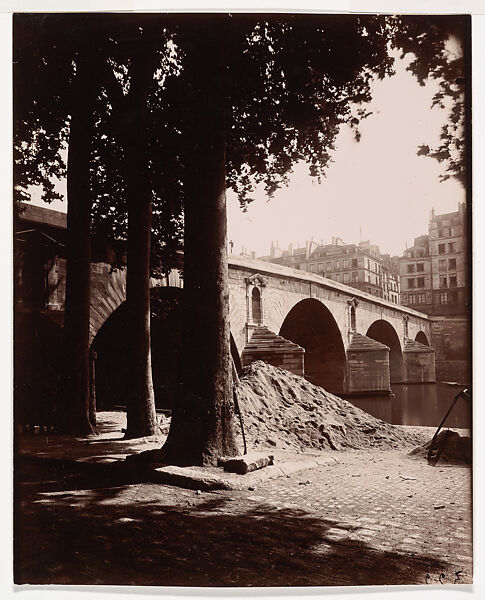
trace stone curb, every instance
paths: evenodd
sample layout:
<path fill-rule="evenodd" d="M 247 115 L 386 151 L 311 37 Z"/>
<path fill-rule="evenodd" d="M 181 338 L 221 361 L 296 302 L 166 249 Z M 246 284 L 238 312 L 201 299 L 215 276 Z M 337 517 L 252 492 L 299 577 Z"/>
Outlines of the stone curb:
<path fill-rule="evenodd" d="M 147 468 L 147 478 L 150 482 L 177 486 L 184 488 L 207 491 L 214 490 L 243 490 L 279 477 L 289 477 L 291 474 L 317 467 L 324 464 L 334 464 L 337 460 L 328 454 L 323 456 L 314 456 L 308 459 L 284 461 L 244 475 L 225 472 L 222 468 L 198 467 L 179 467 L 173 466 L 151 467 Z"/>

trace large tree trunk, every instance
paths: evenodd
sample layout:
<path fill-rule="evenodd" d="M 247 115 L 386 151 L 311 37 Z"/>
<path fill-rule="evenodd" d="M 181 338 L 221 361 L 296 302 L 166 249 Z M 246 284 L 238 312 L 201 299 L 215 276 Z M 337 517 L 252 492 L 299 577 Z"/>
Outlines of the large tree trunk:
<path fill-rule="evenodd" d="M 150 322 L 150 249 L 151 227 L 151 186 L 148 163 L 147 98 L 149 87 L 153 79 L 155 52 L 151 52 L 151 56 L 141 50 L 133 63 L 133 72 L 127 104 L 126 122 L 128 126 L 126 152 L 126 174 L 128 209 L 128 251 L 127 274 L 127 327 L 130 343 L 130 364 L 126 438 L 133 438 L 153 435 L 156 431 L 156 418 L 151 361 Z"/>
<path fill-rule="evenodd" d="M 92 203 L 90 185 L 90 152 L 94 126 L 94 102 L 96 98 L 96 91 L 93 83 L 90 63 L 86 58 L 78 61 L 73 91 L 73 103 L 71 115 L 67 167 L 67 197 L 68 203 L 66 249 L 66 292 L 64 326 L 64 383 L 63 390 L 66 396 L 66 412 L 63 419 L 65 428 L 72 434 L 81 435 L 93 433 L 89 415 L 89 339 L 91 255 L 90 224 Z"/>
<path fill-rule="evenodd" d="M 218 27 L 203 26 L 192 33 L 193 45 L 185 75 L 192 84 L 187 91 L 187 111 L 184 135 L 186 170 L 184 181 L 185 199 L 184 213 L 185 225 L 184 250 L 184 300 L 182 370 L 183 390 L 178 396 L 173 410 L 171 427 L 163 452 L 165 462 L 181 465 L 214 465 L 220 456 L 237 454 L 233 424 L 234 413 L 231 370 L 228 278 L 226 240 L 225 156 L 225 123 L 224 48 Z"/>

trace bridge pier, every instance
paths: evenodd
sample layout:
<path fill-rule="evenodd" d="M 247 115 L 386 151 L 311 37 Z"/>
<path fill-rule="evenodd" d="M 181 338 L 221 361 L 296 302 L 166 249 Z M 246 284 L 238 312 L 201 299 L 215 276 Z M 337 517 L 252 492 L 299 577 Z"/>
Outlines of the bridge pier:
<path fill-rule="evenodd" d="M 403 360 L 403 383 L 425 383 L 436 382 L 435 365 L 435 349 L 408 338 L 406 338 L 404 343 Z"/>
<path fill-rule="evenodd" d="M 371 392 L 380 393 L 390 393 L 391 389 L 390 382 L 389 347 L 383 344 L 361 334 L 354 332 L 346 352 L 347 358 L 347 364 L 346 377 L 344 383 L 344 394 L 350 394 L 367 393 Z"/>
<path fill-rule="evenodd" d="M 243 350 L 241 358 L 244 367 L 258 360 L 289 371 L 300 376 L 304 376 L 304 356 L 305 350 L 298 345 L 272 332 L 266 326 L 256 326 L 253 330 L 250 340 Z"/>

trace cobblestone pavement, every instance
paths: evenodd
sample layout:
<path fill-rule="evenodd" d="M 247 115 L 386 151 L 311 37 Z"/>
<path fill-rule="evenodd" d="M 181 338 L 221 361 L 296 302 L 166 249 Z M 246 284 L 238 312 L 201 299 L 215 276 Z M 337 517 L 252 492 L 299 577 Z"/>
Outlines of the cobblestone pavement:
<path fill-rule="evenodd" d="M 236 586 L 305 586 L 470 583 L 472 578 L 471 513 L 471 469 L 457 466 L 428 466 L 425 461 L 397 451 L 336 452 L 337 462 L 262 483 L 257 488 L 240 491 L 199 492 L 162 485 L 127 482 L 124 474 L 96 465 L 72 466 L 25 459 L 19 470 L 16 540 L 16 582 L 37 584 L 50 583 L 133 585 Z"/>

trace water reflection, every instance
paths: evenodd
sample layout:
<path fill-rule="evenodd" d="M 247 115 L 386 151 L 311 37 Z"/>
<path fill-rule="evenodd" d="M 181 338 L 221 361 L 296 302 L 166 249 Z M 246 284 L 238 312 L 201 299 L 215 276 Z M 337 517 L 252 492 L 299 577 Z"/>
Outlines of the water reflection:
<path fill-rule="evenodd" d="M 391 385 L 394 397 L 379 396 L 355 397 L 347 398 L 351 403 L 376 417 L 393 424 L 438 426 L 452 403 L 454 398 L 463 388 L 439 383 L 435 384 Z M 463 428 L 469 428 L 471 421 L 471 408 L 466 400 L 460 398 L 455 405 L 447 419 L 445 425 L 450 427 Z"/>

